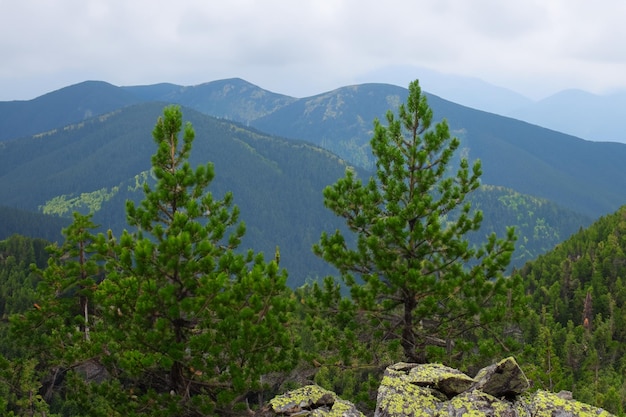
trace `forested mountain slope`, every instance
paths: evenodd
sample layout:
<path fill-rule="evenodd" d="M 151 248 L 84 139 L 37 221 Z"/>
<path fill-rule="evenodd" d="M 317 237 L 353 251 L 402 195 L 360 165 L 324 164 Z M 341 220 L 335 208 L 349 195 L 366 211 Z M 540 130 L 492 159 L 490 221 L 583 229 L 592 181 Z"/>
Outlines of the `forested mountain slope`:
<path fill-rule="evenodd" d="M 385 111 L 394 108 L 406 98 L 407 89 L 387 84 L 367 84 L 345 87 L 311 97 L 298 99 L 270 92 L 240 79 L 226 79 L 189 87 L 165 84 L 147 86 L 117 87 L 101 82 L 87 82 L 68 87 L 27 102 L 2 102 L 1 140 L 27 136 L 82 121 L 88 116 L 106 113 L 130 104 L 156 100 L 185 105 L 207 114 L 244 123 L 268 133 L 311 142 L 334 152 L 351 163 L 366 167 L 371 166 L 369 147 L 373 118 L 384 119 Z M 626 202 L 626 174 L 622 168 L 626 155 L 626 144 L 590 142 L 513 119 L 468 108 L 429 94 L 429 102 L 437 119 L 447 118 L 454 134 L 460 138 L 465 157 L 483 160 L 483 183 L 504 186 L 525 194 L 548 199 L 560 205 L 595 218 L 615 210 Z"/>
<path fill-rule="evenodd" d="M 189 107 L 209 115 L 241 122 L 247 124 L 256 119 L 260 118 L 296 101 L 296 98 L 270 92 L 239 78 L 234 78 L 209 82 L 194 86 L 179 86 L 171 84 L 160 84 L 152 86 L 121 87 L 125 90 L 144 100 L 174 103 Z"/>
<path fill-rule="evenodd" d="M 295 285 L 310 276 L 315 277 L 330 272 L 329 268 L 311 253 L 311 246 L 322 231 L 341 227 L 337 219 L 323 207 L 322 189 L 344 174 L 346 164 L 330 152 L 303 142 L 277 138 L 246 129 L 242 126 L 185 109 L 185 119 L 193 124 L 196 134 L 192 164 L 211 162 L 215 164 L 216 178 L 210 189 L 216 197 L 231 191 L 249 230 L 243 245 L 273 256 L 276 246 L 280 247 L 282 263 L 290 272 Z M 127 198 L 136 200 L 142 197 L 142 182 L 150 179 L 150 157 L 155 147 L 150 130 L 163 108 L 163 103 L 147 103 L 133 106 L 43 135 L 7 142 L 0 153 L 0 201 L 9 206 L 67 215 L 73 210 L 97 212 L 94 220 L 105 228 L 119 229 L 125 225 L 124 203 Z"/>
<path fill-rule="evenodd" d="M 40 213 L 26 210 L 22 210 L 4 206 L 0 206 L 0 241 L 16 234 L 36 238 L 42 238 L 51 241 L 62 241 L 61 229 L 69 224 L 70 219 L 53 215 L 47 215 Z"/>
<path fill-rule="evenodd" d="M 528 319 L 523 325 L 527 343 L 526 360 L 537 363 L 534 376 L 536 385 L 559 390 L 572 390 L 577 399 L 594 402 L 617 414 L 626 411 L 626 257 L 626 206 L 616 212 L 602 217 L 588 228 L 583 229 L 519 271 L 527 289 L 530 302 Z"/>
<path fill-rule="evenodd" d="M 481 159 L 483 168 L 483 183 L 508 187 L 524 194 L 545 198 L 563 206 L 595 218 L 615 210 L 626 202 L 626 173 L 623 169 L 626 153 L 626 144 L 591 142 L 513 119 L 468 108 L 429 94 L 428 99 L 436 120 L 447 119 L 453 134 L 461 140 L 461 153 L 471 160 Z M 312 97 L 301 99 L 251 123 L 260 130 L 284 136 L 305 139 L 331 150 L 349 161 L 362 166 L 372 163 L 368 145 L 371 138 L 372 120 L 377 117 L 384 122 L 385 112 L 405 100 L 407 89 L 384 84 L 364 84 L 339 89 Z"/>
<path fill-rule="evenodd" d="M 115 110 L 140 101 L 137 97 L 111 84 L 100 81 L 87 81 L 57 90 L 28 101 L 8 101 L 0 102 L 0 142 L 9 139 L 32 135 L 79 122 L 85 119 Z"/>

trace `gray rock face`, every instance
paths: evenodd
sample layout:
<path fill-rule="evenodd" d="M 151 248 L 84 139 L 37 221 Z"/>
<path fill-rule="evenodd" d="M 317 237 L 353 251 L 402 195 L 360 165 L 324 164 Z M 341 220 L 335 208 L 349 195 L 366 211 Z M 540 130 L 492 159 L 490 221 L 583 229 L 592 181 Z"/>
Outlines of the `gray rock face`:
<path fill-rule="evenodd" d="M 400 363 L 387 367 L 378 391 L 375 417 L 443 417 L 447 416 L 460 417 L 610 417 L 613 415 L 604 410 L 573 400 L 570 392 L 552 393 L 540 390 L 530 395 L 523 394 L 529 387 L 529 382 L 514 358 L 506 358 L 498 363 L 482 369 L 473 379 L 457 370 L 438 364 L 420 364 Z M 271 401 L 266 416 L 317 416 L 352 417 L 363 416 L 351 402 L 342 400 L 333 393 L 317 386 L 307 386 L 275 398 Z"/>
<path fill-rule="evenodd" d="M 509 357 L 496 364 L 486 367 L 479 371 L 475 377 L 476 382 L 471 388 L 474 390 L 480 390 L 496 397 L 514 397 L 521 394 L 530 387 L 529 382 L 514 358 Z"/>
<path fill-rule="evenodd" d="M 362 413 L 358 411 L 352 403 L 341 399 L 334 393 L 315 385 L 309 385 L 274 398 L 270 401 L 269 408 L 269 415 L 322 417 L 324 416 L 333 417 L 365 417 Z"/>

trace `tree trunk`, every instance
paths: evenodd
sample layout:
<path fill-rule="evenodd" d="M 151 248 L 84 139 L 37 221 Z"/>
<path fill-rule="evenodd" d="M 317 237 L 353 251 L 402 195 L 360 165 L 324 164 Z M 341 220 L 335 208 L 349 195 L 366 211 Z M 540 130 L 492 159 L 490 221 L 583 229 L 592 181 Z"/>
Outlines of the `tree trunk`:
<path fill-rule="evenodd" d="M 423 352 L 417 352 L 416 339 L 414 325 L 413 312 L 416 307 L 415 297 L 411 295 L 409 296 L 405 296 L 404 303 L 403 325 L 401 346 L 402 345 L 405 357 L 408 362 L 421 363 L 424 361 Z"/>
<path fill-rule="evenodd" d="M 90 340 L 89 316 L 88 311 L 88 299 L 84 296 L 82 302 L 83 307 L 84 321 L 84 332 L 85 340 L 88 341 Z"/>

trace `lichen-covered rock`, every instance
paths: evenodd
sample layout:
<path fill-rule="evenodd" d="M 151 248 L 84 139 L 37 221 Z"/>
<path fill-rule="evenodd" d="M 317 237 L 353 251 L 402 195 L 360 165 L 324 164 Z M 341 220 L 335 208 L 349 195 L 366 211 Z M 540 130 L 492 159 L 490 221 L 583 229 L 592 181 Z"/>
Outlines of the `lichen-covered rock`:
<path fill-rule="evenodd" d="M 334 393 L 324 389 L 316 385 L 309 385 L 276 397 L 270 401 L 269 405 L 272 412 L 277 415 L 284 415 L 289 416 L 294 415 L 316 417 L 364 417 L 362 413 L 358 411 L 353 404 L 340 398 Z"/>
<path fill-rule="evenodd" d="M 530 384 L 524 373 L 514 358 L 509 357 L 495 364 L 482 369 L 477 374 L 474 378 L 477 382 L 470 388 L 481 391 L 496 397 L 514 397 L 522 393 L 529 388 Z"/>
<path fill-rule="evenodd" d="M 408 376 L 408 381 L 420 386 L 432 387 L 449 397 L 462 393 L 469 389 L 476 381 L 460 371 L 440 364 L 423 364 L 410 369 Z"/>
<path fill-rule="evenodd" d="M 533 394 L 529 401 L 528 407 L 532 417 L 610 417 L 613 415 L 605 410 L 575 400 L 571 400 L 564 398 L 558 394 L 540 390 Z"/>
<path fill-rule="evenodd" d="M 406 374 L 394 374 L 398 371 L 388 369 L 385 374 L 378 390 L 377 399 L 377 404 L 374 416 L 379 417 L 429 416 L 433 416 L 437 415 L 441 404 L 441 398 L 436 397 L 432 389 L 416 385 L 410 382 Z"/>
<path fill-rule="evenodd" d="M 510 404 L 484 393 L 477 391 L 466 391 L 474 384 L 475 380 L 457 370 L 437 364 L 418 365 L 412 364 L 397 364 L 387 368 L 378 392 L 377 405 L 375 412 L 375 417 L 436 416 L 459 416 L 466 415 L 481 416 L 506 415 L 510 408 Z"/>
<path fill-rule="evenodd" d="M 528 380 L 513 358 L 508 358 L 496 364 L 480 370 L 474 379 L 457 370 L 436 364 L 425 365 L 405 363 L 398 363 L 386 369 L 378 391 L 375 417 L 560 417 L 613 417 L 604 410 L 573 400 L 570 392 L 552 393 L 540 390 L 531 395 L 521 395 L 529 386 Z M 307 386 L 271 400 L 269 414 L 262 414 L 263 417 L 277 415 L 319 417 L 328 416 L 359 417 L 364 416 L 350 402 L 342 400 L 333 393 L 318 386 Z"/>
<path fill-rule="evenodd" d="M 505 400 L 501 400 L 481 391 L 471 391 L 460 394 L 448 401 L 442 409 L 438 416 L 465 417 L 471 416 L 508 417 L 521 417 L 522 415 L 515 412 L 511 403 Z"/>

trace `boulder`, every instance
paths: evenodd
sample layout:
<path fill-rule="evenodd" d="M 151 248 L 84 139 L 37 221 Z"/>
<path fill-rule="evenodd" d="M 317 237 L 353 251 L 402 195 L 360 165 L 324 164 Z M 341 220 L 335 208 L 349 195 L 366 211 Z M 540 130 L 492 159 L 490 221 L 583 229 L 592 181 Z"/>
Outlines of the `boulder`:
<path fill-rule="evenodd" d="M 610 417 L 614 415 L 604 410 L 578 401 L 566 399 L 561 395 L 541 390 L 534 393 L 528 402 L 528 408 L 530 412 L 529 416 L 536 417 Z"/>
<path fill-rule="evenodd" d="M 270 401 L 269 406 L 271 412 L 276 415 L 287 416 L 334 417 L 365 417 L 362 413 L 358 411 L 353 404 L 340 398 L 334 393 L 324 389 L 316 385 L 309 385 L 276 397 Z"/>
<path fill-rule="evenodd" d="M 480 370 L 475 377 L 476 383 L 470 388 L 476 389 L 496 397 L 514 397 L 522 393 L 528 389 L 530 385 L 528 380 L 514 358 L 510 357 Z"/>
<path fill-rule="evenodd" d="M 412 383 L 420 386 L 431 387 L 448 397 L 452 397 L 467 390 L 476 383 L 475 379 L 471 378 L 460 371 L 440 364 L 427 364 L 416 366 L 409 371 L 407 380 Z"/>
<path fill-rule="evenodd" d="M 570 392 L 551 393 L 544 391 L 538 391 L 530 395 L 524 392 L 530 387 L 528 381 L 514 358 L 508 358 L 481 370 L 472 378 L 455 369 L 438 364 L 425 364 L 398 363 L 386 369 L 377 394 L 377 402 L 374 417 L 447 417 L 593 417 L 613 417 L 608 411 L 573 400 Z M 318 386 L 310 385 L 274 398 L 262 416 L 337 416 L 352 417 L 363 416 L 352 403 L 341 399 L 337 395 Z"/>

